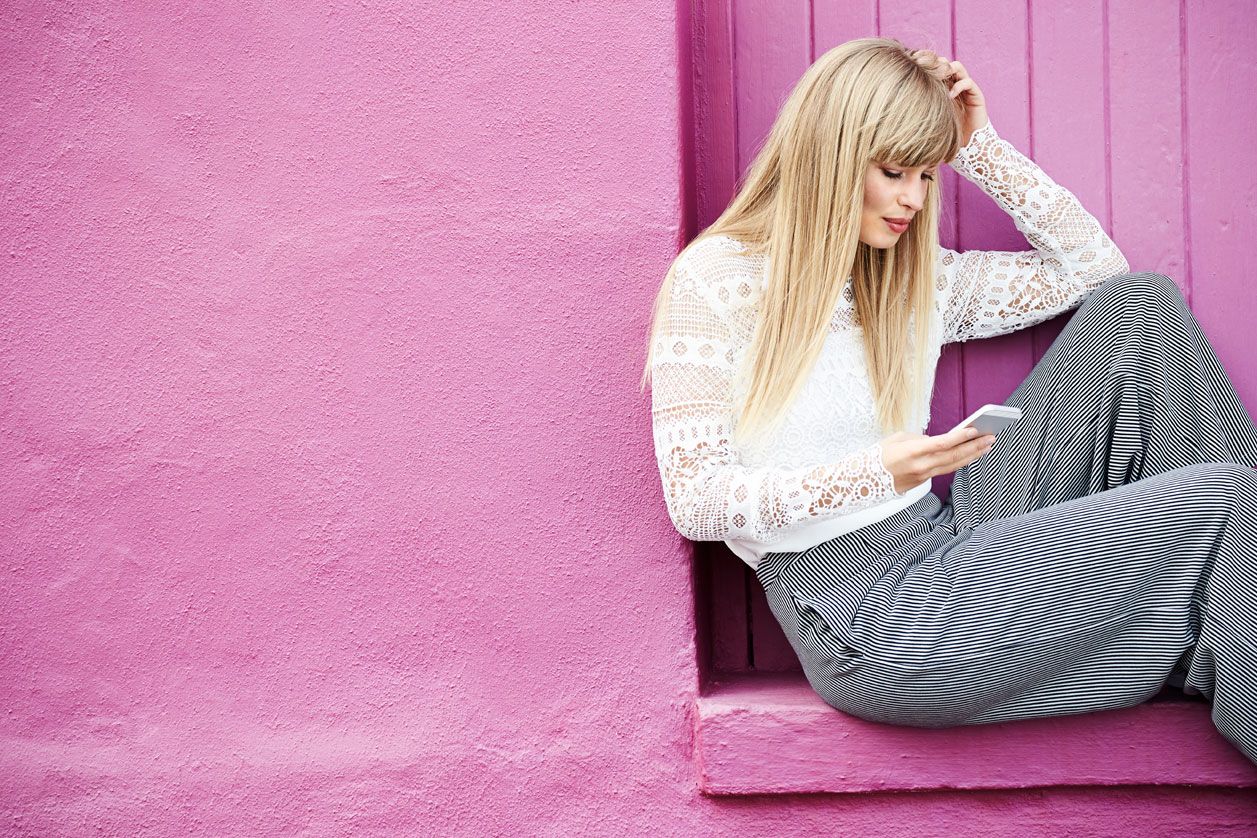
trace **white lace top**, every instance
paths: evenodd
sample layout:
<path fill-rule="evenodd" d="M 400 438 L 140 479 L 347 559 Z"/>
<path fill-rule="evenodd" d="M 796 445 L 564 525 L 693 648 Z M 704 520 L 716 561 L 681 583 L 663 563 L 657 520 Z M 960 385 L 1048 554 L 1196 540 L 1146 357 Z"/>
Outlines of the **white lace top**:
<path fill-rule="evenodd" d="M 796 552 L 884 518 L 914 503 L 930 490 L 931 479 L 898 494 L 882 459 L 879 431 L 859 327 L 853 323 L 854 299 L 849 277 L 819 359 L 777 431 L 748 450 L 735 450 L 731 438 L 739 377 L 735 374 L 744 358 L 755 322 L 756 302 L 764 282 L 766 257 L 751 254 L 733 238 L 713 235 L 695 244 L 677 264 L 668 314 L 654 348 L 652 402 L 654 444 L 667 508 L 677 530 L 691 540 L 722 540 L 752 568 L 766 552 Z M 1034 162 L 1022 155 L 989 124 L 975 132 L 950 165 L 1001 205 L 1035 249 L 1021 252 L 939 250 L 925 392 L 933 392 L 934 372 L 942 344 L 999 335 L 1039 323 L 1075 307 L 1108 278 L 1130 271 L 1128 262 L 1098 222 L 1069 191 L 1052 181 Z M 930 417 L 927 395 L 909 429 L 923 434 Z"/>

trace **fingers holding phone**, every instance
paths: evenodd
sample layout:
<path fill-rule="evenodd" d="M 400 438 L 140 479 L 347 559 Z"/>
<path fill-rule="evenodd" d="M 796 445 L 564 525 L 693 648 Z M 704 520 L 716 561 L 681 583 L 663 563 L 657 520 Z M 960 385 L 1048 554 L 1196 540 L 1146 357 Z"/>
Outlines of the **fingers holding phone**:
<path fill-rule="evenodd" d="M 931 436 L 899 432 L 881 440 L 884 465 L 894 478 L 895 492 L 902 493 L 937 475 L 953 472 L 976 460 L 989 450 L 998 432 L 1020 418 L 1020 409 L 988 404 L 976 411 L 946 434 Z"/>
<path fill-rule="evenodd" d="M 986 404 L 976 410 L 952 430 L 968 427 L 973 427 L 984 433 L 997 434 L 1001 431 L 1021 418 L 1022 412 L 1020 408 L 993 404 Z"/>
<path fill-rule="evenodd" d="M 900 433 L 881 440 L 884 464 L 894 478 L 895 492 L 902 493 L 936 475 L 952 472 L 975 460 L 987 451 L 994 440 L 994 434 L 984 434 L 975 428 L 964 427 L 934 436 Z"/>

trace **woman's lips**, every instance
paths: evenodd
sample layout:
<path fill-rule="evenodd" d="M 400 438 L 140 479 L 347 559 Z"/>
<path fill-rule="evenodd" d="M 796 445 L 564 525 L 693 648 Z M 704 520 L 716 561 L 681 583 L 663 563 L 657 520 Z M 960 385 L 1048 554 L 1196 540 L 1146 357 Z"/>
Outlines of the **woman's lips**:
<path fill-rule="evenodd" d="M 907 228 L 910 222 L 899 222 L 893 221 L 884 218 L 884 220 L 893 232 L 900 233 L 904 232 Z"/>

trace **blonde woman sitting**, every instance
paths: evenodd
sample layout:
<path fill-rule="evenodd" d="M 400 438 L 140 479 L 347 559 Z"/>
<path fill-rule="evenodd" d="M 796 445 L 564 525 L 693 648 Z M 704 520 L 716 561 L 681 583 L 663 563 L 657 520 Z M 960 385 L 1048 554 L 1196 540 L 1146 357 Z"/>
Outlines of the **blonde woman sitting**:
<path fill-rule="evenodd" d="M 657 296 L 644 383 L 651 383 L 654 439 L 666 506 L 677 529 L 691 540 L 723 540 L 755 573 L 814 690 L 831 706 L 865 719 L 924 728 L 1080 713 L 1140 704 L 1170 683 L 1211 702 L 1217 730 L 1257 763 L 1257 430 L 1174 281 L 1158 273 L 1136 272 L 1080 201 L 998 135 L 987 116 L 983 94 L 961 64 L 888 38 L 849 41 L 821 56 L 796 84 L 728 209 L 677 256 Z M 1023 416 L 995 436 L 967 429 L 925 436 L 941 345 L 1009 333 L 1075 309 L 1065 329 L 1006 402 Z M 957 252 L 939 246 L 940 165 L 946 161 L 1009 213 L 1034 250 Z M 947 503 L 931 491 L 933 476 L 956 471 Z"/>

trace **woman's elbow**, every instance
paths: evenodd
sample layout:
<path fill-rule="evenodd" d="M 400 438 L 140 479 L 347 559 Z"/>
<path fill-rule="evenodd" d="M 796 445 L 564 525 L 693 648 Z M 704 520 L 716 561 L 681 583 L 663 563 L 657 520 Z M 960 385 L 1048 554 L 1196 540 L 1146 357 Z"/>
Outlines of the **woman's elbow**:
<path fill-rule="evenodd" d="M 717 527 L 703 517 L 692 505 L 670 504 L 668 510 L 671 522 L 676 531 L 687 539 L 693 541 L 700 541 L 719 540 L 721 536 Z"/>

